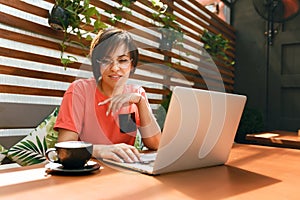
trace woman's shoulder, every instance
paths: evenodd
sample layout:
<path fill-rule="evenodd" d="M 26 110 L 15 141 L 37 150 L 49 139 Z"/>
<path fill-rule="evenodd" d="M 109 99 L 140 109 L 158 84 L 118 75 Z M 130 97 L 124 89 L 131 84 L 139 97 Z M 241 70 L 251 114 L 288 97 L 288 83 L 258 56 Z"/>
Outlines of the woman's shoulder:
<path fill-rule="evenodd" d="M 94 78 L 90 78 L 86 79 L 78 79 L 72 82 L 71 85 L 71 86 L 76 87 L 94 87 L 96 86 L 96 82 Z"/>
<path fill-rule="evenodd" d="M 80 78 L 82 79 L 78 79 L 72 82 L 72 84 L 79 85 L 96 85 L 96 82 L 94 78 L 86 78 L 88 79 Z"/>
<path fill-rule="evenodd" d="M 78 79 L 72 82 L 69 87 L 68 91 L 77 91 L 90 90 L 94 90 L 92 89 L 96 88 L 96 82 L 94 78 L 91 78 L 87 79 Z"/>

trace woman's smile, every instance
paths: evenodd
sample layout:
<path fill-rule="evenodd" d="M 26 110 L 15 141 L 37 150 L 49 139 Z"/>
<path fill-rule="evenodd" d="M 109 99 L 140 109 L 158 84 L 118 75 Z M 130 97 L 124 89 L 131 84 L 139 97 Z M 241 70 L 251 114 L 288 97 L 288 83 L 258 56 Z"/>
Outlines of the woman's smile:
<path fill-rule="evenodd" d="M 123 76 L 119 74 L 111 74 L 107 76 L 113 81 L 117 81 L 120 80 Z"/>

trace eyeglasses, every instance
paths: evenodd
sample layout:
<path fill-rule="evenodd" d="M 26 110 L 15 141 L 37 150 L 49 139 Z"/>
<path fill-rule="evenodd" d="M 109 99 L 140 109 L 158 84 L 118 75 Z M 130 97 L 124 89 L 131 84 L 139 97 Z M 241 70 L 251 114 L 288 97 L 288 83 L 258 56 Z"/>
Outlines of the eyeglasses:
<path fill-rule="evenodd" d="M 103 58 L 105 59 L 100 59 L 96 61 L 100 64 L 100 67 L 105 69 L 109 66 L 115 65 L 115 61 L 116 62 L 118 63 L 116 64 L 119 68 L 126 69 L 129 67 L 132 61 L 132 59 L 126 58 L 122 58 L 115 60 L 109 59 L 107 58 Z"/>

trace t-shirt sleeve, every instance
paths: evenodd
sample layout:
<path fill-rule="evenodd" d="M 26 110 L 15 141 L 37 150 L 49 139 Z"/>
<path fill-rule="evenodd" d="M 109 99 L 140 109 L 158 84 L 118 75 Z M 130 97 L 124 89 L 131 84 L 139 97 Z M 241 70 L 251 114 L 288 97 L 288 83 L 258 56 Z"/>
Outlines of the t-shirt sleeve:
<path fill-rule="evenodd" d="M 83 91 L 80 91 L 80 86 L 79 88 L 78 83 L 74 82 L 76 83 L 72 83 L 65 93 L 62 101 L 57 119 L 55 124 L 54 129 L 57 130 L 60 128 L 72 131 L 78 133 L 80 133 L 82 129 L 83 120 L 84 112 L 84 104 Z"/>

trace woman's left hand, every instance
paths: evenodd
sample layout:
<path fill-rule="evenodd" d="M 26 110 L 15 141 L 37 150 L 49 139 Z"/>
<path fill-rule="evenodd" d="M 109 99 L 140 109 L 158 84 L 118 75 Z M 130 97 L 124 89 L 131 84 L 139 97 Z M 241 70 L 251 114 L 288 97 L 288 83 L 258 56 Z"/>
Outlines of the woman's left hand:
<path fill-rule="evenodd" d="M 126 94 L 117 95 L 113 97 L 111 97 L 97 104 L 100 106 L 103 105 L 107 103 L 111 103 L 110 104 L 106 113 L 107 117 L 111 112 L 112 115 L 117 112 L 121 109 L 121 107 L 135 103 L 136 104 L 140 103 L 141 99 L 143 98 L 142 95 L 141 95 L 137 93 L 124 93 Z"/>

